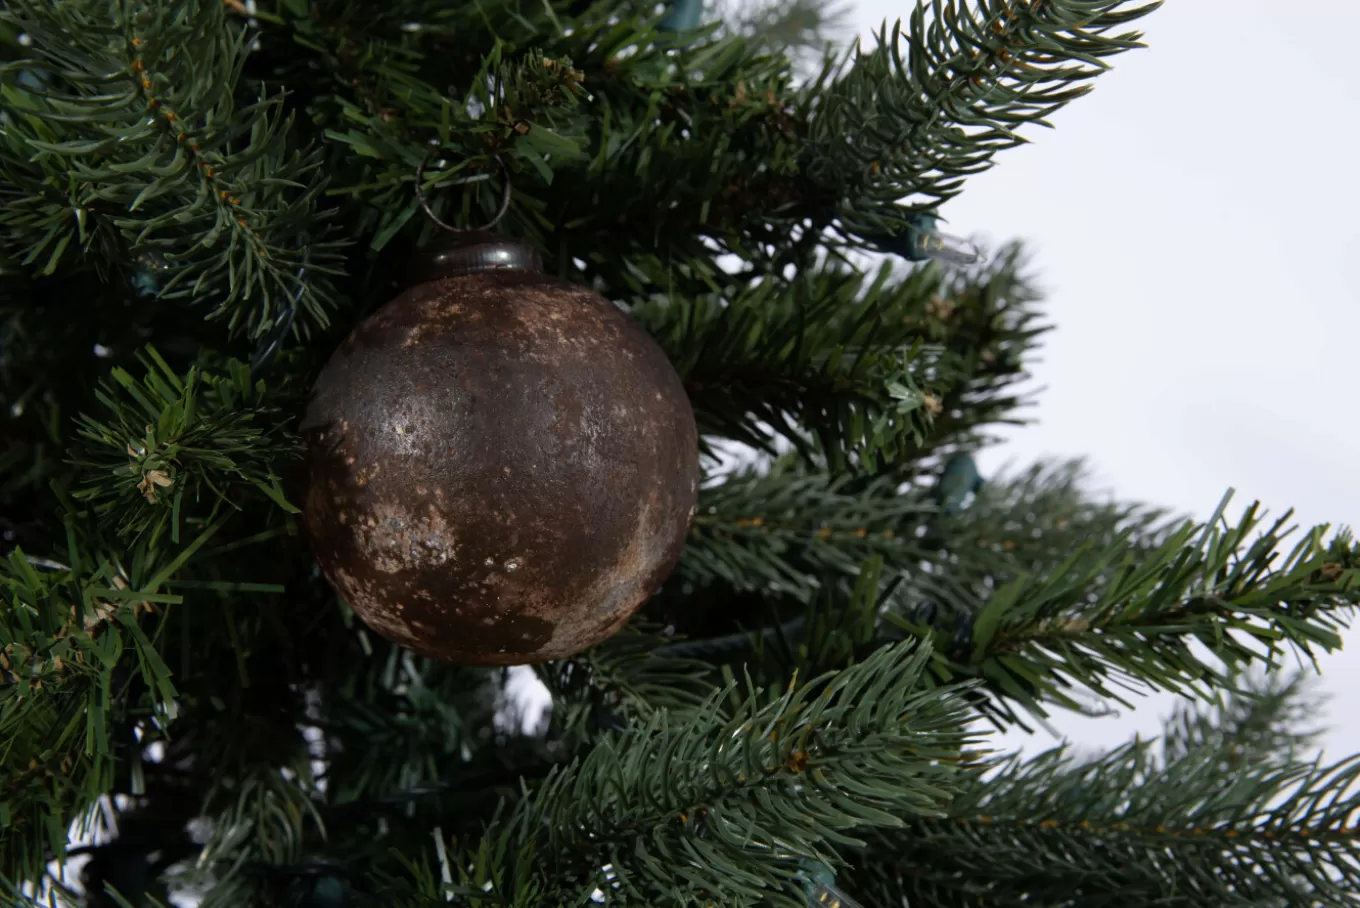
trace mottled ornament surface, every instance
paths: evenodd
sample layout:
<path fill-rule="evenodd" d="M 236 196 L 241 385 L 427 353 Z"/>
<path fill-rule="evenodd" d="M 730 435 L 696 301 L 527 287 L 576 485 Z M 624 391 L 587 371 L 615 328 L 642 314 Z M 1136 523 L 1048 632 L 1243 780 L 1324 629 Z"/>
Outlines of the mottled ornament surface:
<path fill-rule="evenodd" d="M 662 350 L 632 319 L 598 294 L 532 271 L 500 269 L 419 283 L 364 321 L 336 352 L 316 382 L 302 429 L 310 450 L 303 518 L 324 574 L 360 617 L 376 632 L 420 654 L 462 664 L 493 665 L 539 662 L 569 656 L 614 634 L 658 587 L 677 563 L 694 512 L 699 474 L 697 436 L 693 413 L 682 385 Z"/>

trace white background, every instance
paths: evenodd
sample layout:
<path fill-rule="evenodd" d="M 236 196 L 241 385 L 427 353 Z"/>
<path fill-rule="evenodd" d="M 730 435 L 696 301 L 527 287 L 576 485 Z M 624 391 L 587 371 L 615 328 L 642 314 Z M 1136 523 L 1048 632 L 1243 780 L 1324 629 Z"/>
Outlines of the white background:
<path fill-rule="evenodd" d="M 1320 0 L 1299 4 L 1246 0 L 1170 0 L 1138 24 L 1149 48 L 1112 57 L 1113 70 L 1096 78 L 1094 91 L 1051 118 L 1055 128 L 1024 131 L 1033 144 L 1000 153 L 993 170 L 970 178 L 962 195 L 941 209 L 953 232 L 1028 241 L 1053 325 L 1033 374 L 1045 389 L 1029 414 L 1038 424 L 1013 430 L 1007 444 L 978 458 L 984 474 L 1046 455 L 1087 455 L 1098 485 L 1120 499 L 1158 504 L 1206 520 L 1228 487 L 1238 490 L 1228 515 L 1257 499 L 1276 516 L 1293 506 L 1299 524 L 1360 524 L 1360 426 L 1356 374 L 1360 351 L 1360 174 L 1360 95 L 1354 41 L 1360 30 L 1360 1 Z M 1360 632 L 1354 632 L 1351 649 L 1319 660 L 1331 706 L 1319 718 L 1332 729 L 1324 741 L 1329 759 L 1359 753 Z M 1116 719 L 1057 718 L 1054 724 L 1075 743 L 1096 748 L 1157 731 L 1174 699 L 1158 697 Z M 848 21 L 869 47 L 880 23 L 908 16 L 913 3 L 858 0 Z M 1010 734 L 1005 743 L 1047 748 L 1054 740 L 1041 732 L 1032 741 Z"/>

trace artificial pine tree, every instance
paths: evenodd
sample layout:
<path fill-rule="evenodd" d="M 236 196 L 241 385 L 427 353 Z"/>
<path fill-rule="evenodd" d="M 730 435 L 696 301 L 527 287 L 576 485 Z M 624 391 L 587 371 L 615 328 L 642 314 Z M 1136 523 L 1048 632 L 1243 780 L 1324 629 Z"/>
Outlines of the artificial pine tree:
<path fill-rule="evenodd" d="M 1195 525 L 1150 508 L 1094 502 L 1071 464 L 980 482 L 971 455 L 1025 403 L 1016 389 L 1042 332 L 1038 297 L 1016 245 L 979 264 L 919 262 L 942 206 L 1002 149 L 1086 90 L 1111 55 L 1139 46 L 1132 24 L 1157 6 L 1112 0 L 936 0 L 867 48 L 800 75 L 820 7 L 807 1 L 693 28 L 692 9 L 621 0 L 239 0 L 6 0 L 0 13 L 0 405 L 0 670 L 0 889 L 11 904 L 154 905 L 185 896 L 205 906 L 648 905 L 1076 906 L 1353 905 L 1360 875 L 1354 760 L 1327 766 L 1304 759 L 1298 686 L 1269 674 L 1295 655 L 1339 648 L 1339 630 L 1360 597 L 1360 556 L 1348 535 L 1314 528 L 1286 553 L 1284 519 L 1260 532 L 1257 509 Z M 353 327 L 414 281 L 415 264 L 441 233 L 414 191 L 420 182 L 435 217 L 462 228 L 490 220 L 510 193 L 497 231 L 537 250 L 550 274 L 617 302 L 663 349 L 691 403 L 706 475 L 678 567 L 623 629 L 593 648 L 532 668 L 553 699 L 545 728 L 505 720 L 506 671 L 420 659 L 363 624 L 323 578 L 298 515 L 309 462 L 300 428 L 312 382 Z M 989 754 L 986 732 L 1132 692 L 1175 691 L 1211 704 L 1182 713 L 1161 740 L 1082 760 L 1057 750 L 1029 761 Z M 891 253 L 876 272 L 855 267 L 861 250 Z M 733 443 L 758 456 L 726 467 Z"/>

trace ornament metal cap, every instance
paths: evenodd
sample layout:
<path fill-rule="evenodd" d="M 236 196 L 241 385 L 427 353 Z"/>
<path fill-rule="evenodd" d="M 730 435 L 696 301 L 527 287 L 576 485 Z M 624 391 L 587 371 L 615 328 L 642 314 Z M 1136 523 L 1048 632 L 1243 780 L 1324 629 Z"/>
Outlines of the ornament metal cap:
<path fill-rule="evenodd" d="M 524 272 L 541 272 L 542 260 L 537 250 L 527 244 L 483 230 L 448 235 L 431 247 L 421 252 L 413 265 L 413 278 L 418 283 L 462 276 L 489 271 L 506 270 Z"/>

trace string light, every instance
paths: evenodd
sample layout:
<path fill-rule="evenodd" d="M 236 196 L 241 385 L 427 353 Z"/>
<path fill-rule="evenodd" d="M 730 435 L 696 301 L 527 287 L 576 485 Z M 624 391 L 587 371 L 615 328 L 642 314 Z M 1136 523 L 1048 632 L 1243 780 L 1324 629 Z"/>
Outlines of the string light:
<path fill-rule="evenodd" d="M 983 258 L 983 253 L 977 245 L 966 239 L 935 230 L 916 230 L 912 239 L 913 246 L 922 256 L 955 265 L 966 265 L 980 262 Z"/>
<path fill-rule="evenodd" d="M 809 888 L 808 901 L 809 908 L 863 908 L 860 904 L 833 885 L 825 883 L 816 883 Z"/>
<path fill-rule="evenodd" d="M 932 215 L 921 213 L 904 213 L 907 224 L 906 229 L 894 235 L 877 235 L 867 238 L 881 251 L 901 256 L 910 261 L 934 260 L 957 266 L 981 263 L 987 257 L 978 245 L 968 240 L 936 229 L 940 219 Z"/>
<path fill-rule="evenodd" d="M 811 908 L 864 908 L 861 904 L 846 894 L 835 885 L 835 874 L 828 867 L 815 865 L 808 861 L 804 861 L 802 871 L 796 875 L 803 880 L 807 904 Z"/>

